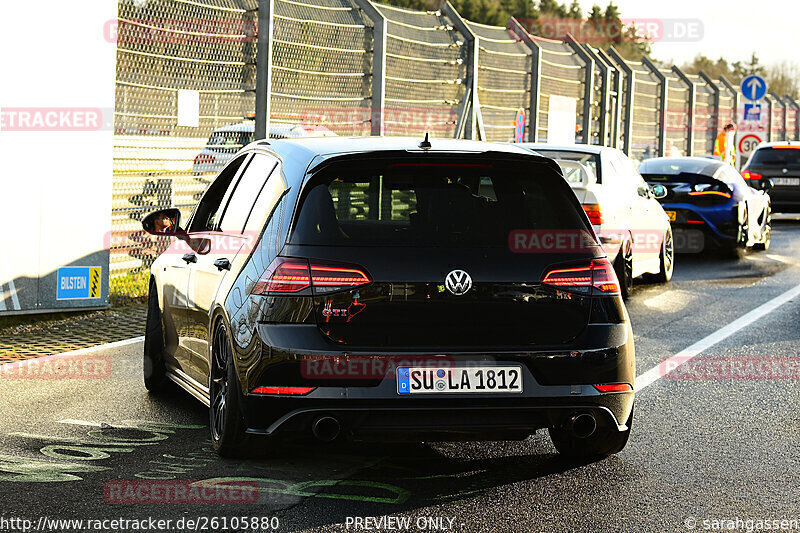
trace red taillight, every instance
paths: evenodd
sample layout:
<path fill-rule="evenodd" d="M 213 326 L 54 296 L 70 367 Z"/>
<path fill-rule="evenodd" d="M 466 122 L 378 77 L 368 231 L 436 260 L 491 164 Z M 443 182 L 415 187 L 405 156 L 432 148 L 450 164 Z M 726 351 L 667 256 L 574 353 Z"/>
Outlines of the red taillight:
<path fill-rule="evenodd" d="M 279 293 L 296 293 L 301 291 L 310 287 L 310 276 L 308 263 L 306 260 L 288 259 L 279 257 L 274 260 L 256 284 L 253 293 L 256 294 Z"/>
<path fill-rule="evenodd" d="M 300 259 L 285 258 L 277 257 L 254 287 L 253 294 L 288 294 L 297 293 L 312 287 L 315 292 L 326 293 L 353 288 L 370 283 L 372 279 L 361 269 L 356 267 L 343 265 L 339 266 Z"/>
<path fill-rule="evenodd" d="M 542 283 L 572 291 L 587 294 L 596 294 L 611 295 L 619 293 L 619 285 L 616 275 L 610 262 L 606 258 L 592 260 L 588 264 L 571 266 L 557 267 L 551 269 L 543 276 Z"/>
<path fill-rule="evenodd" d="M 730 199 L 732 196 L 727 193 L 719 191 L 696 191 L 694 192 L 690 192 L 688 196 L 702 196 L 715 195 Z"/>
<path fill-rule="evenodd" d="M 745 180 L 759 180 L 763 178 L 763 175 L 759 173 L 748 171 L 750 170 L 744 170 L 743 172 L 742 170 L 742 175 Z"/>
<path fill-rule="evenodd" d="M 311 262 L 311 272 L 312 284 L 315 290 L 319 292 L 329 292 L 356 287 L 367 284 L 371 282 L 370 278 L 360 269 L 351 267 L 342 267 L 318 264 Z"/>
<path fill-rule="evenodd" d="M 603 225 L 603 216 L 601 208 L 598 204 L 583 204 L 583 208 L 587 215 L 592 225 Z"/>
<path fill-rule="evenodd" d="M 214 163 L 215 159 L 215 157 L 211 155 L 207 154 L 199 154 L 194 160 L 194 164 L 207 164 Z"/>
<path fill-rule="evenodd" d="M 302 395 L 306 395 L 315 390 L 315 387 L 296 387 L 274 386 L 265 386 L 263 387 L 258 387 L 251 392 L 254 394 L 289 395 L 293 395 L 297 396 Z"/>
<path fill-rule="evenodd" d="M 607 393 L 608 392 L 628 392 L 633 390 L 632 386 L 627 383 L 615 383 L 613 384 L 609 384 L 593 385 L 599 392 Z"/>

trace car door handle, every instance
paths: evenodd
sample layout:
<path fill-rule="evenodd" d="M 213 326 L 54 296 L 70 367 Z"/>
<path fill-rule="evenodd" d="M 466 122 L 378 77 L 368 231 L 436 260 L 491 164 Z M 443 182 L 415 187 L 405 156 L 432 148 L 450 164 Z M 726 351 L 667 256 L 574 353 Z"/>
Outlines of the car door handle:
<path fill-rule="evenodd" d="M 192 263 L 196 263 L 197 261 L 197 256 L 193 253 L 188 253 L 184 255 L 183 256 L 182 258 L 187 264 Z"/>
<path fill-rule="evenodd" d="M 226 270 L 230 270 L 231 266 L 230 261 L 226 258 L 220 258 L 215 261 L 213 265 L 217 267 L 219 271 Z"/>

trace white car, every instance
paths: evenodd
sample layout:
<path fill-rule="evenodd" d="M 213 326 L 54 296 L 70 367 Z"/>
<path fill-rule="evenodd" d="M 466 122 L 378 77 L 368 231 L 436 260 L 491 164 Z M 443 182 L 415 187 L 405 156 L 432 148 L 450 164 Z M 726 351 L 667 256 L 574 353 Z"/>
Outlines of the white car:
<path fill-rule="evenodd" d="M 217 173 L 221 171 L 243 147 L 254 141 L 255 120 L 246 120 L 241 123 L 227 125 L 214 130 L 201 152 L 194 158 L 192 172 L 196 174 Z M 323 126 L 306 124 L 297 124 L 274 122 L 270 122 L 269 129 L 269 138 L 274 139 L 287 139 L 309 137 L 318 137 L 337 136 L 334 132 Z"/>
<path fill-rule="evenodd" d="M 634 278 L 649 274 L 657 282 L 668 282 L 672 276 L 674 264 L 674 244 L 669 218 L 657 200 L 668 192 L 662 187 L 650 187 L 639 173 L 634 162 L 619 150 L 607 147 L 580 145 L 561 146 L 524 142 L 523 147 L 555 160 L 561 167 L 565 177 L 583 206 L 618 276 L 623 297 L 630 295 Z"/>

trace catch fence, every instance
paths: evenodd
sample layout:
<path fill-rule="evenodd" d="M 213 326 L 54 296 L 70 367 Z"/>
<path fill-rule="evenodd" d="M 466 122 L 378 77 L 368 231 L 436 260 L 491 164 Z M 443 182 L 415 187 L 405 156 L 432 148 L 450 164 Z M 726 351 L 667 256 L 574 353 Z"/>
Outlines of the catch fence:
<path fill-rule="evenodd" d="M 136 297 L 146 293 L 148 268 L 163 244 L 142 233 L 140 221 L 145 212 L 176 205 L 186 218 L 212 178 L 240 148 L 258 137 L 291 138 L 313 135 L 396 135 L 468 138 L 496 141 L 576 142 L 616 147 L 638 160 L 663 154 L 710 155 L 720 126 L 735 120 L 742 95 L 726 80 L 682 73 L 678 68 L 655 64 L 647 58 L 624 58 L 615 48 L 600 49 L 567 36 L 561 41 L 532 36 L 513 18 L 506 27 L 482 25 L 465 19 L 447 2 L 439 11 L 417 11 L 361 0 L 120 0 L 116 24 L 117 60 L 111 254 L 111 296 Z M 800 139 L 800 106 L 791 98 L 770 94 L 762 112 L 769 117 L 769 140 Z"/>

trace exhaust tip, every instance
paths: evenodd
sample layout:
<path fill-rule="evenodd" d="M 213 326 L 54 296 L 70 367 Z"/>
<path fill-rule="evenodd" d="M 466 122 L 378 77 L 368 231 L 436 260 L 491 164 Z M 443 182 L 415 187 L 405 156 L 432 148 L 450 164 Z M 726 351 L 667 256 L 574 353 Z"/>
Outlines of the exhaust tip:
<path fill-rule="evenodd" d="M 336 439 L 339 435 L 341 431 L 341 423 L 334 417 L 325 415 L 317 418 L 312 425 L 312 433 L 317 439 L 323 442 L 330 442 Z"/>
<path fill-rule="evenodd" d="M 569 420 L 569 428 L 573 435 L 578 438 L 588 438 L 594 433 L 597 427 L 597 422 L 594 416 L 588 413 L 580 413 L 572 416 Z"/>

